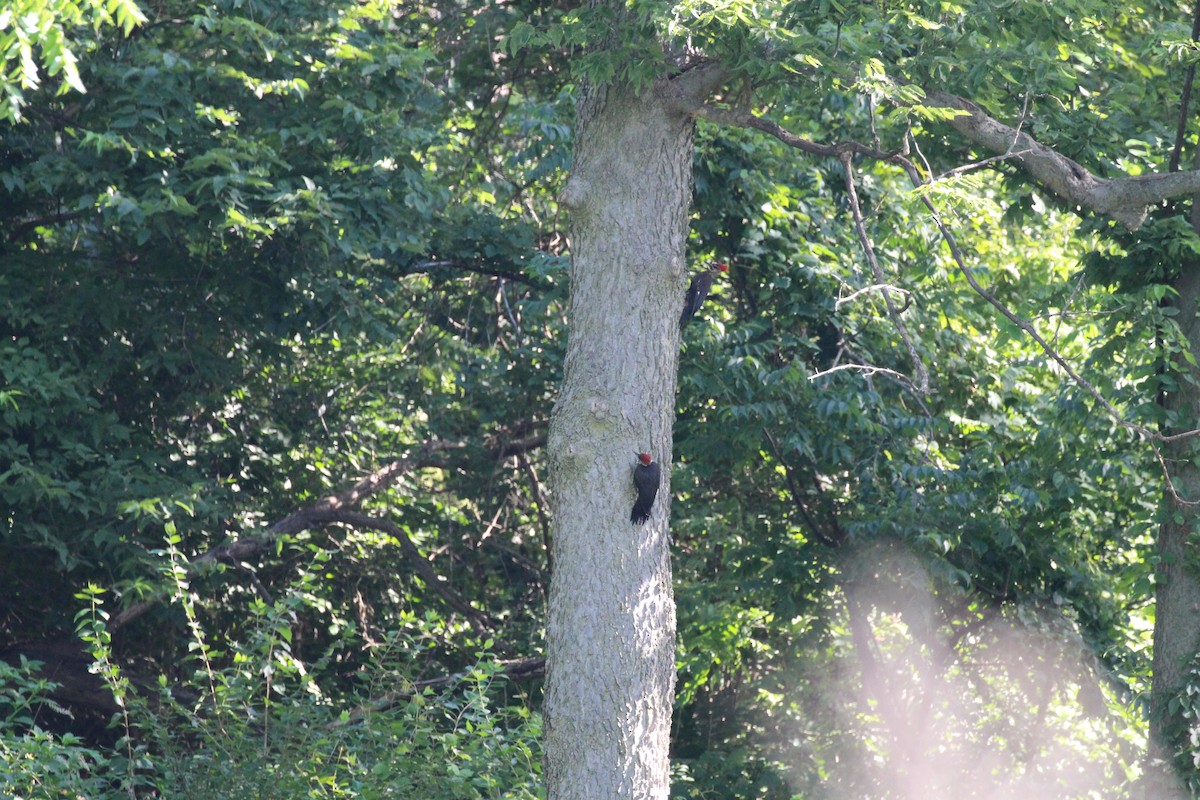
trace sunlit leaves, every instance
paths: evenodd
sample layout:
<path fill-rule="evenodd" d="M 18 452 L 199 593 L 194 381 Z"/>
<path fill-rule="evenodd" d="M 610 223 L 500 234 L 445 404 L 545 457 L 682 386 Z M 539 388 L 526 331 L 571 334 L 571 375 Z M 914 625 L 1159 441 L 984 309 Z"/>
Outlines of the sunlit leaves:
<path fill-rule="evenodd" d="M 146 17 L 133 0 L 86 0 L 82 2 L 33 0 L 10 0 L 0 12 L 0 123 L 22 121 L 22 107 L 28 103 L 24 92 L 37 89 L 42 84 L 41 69 L 51 78 L 60 78 L 55 94 L 62 95 L 71 90 L 82 93 L 87 91 L 79 72 L 76 48 L 91 49 L 95 42 L 75 36 L 74 32 L 89 26 L 97 34 L 103 27 L 114 26 L 126 36 L 137 26 L 146 23 Z"/>
<path fill-rule="evenodd" d="M 0 273 L 0 526 L 23 558 L 5 559 L 6 625 L 40 625 L 43 595 L 26 558 L 41 558 L 60 582 L 98 579 L 134 597 L 148 596 L 165 533 L 180 564 L 222 541 L 245 536 L 431 440 L 460 442 L 463 450 L 381 493 L 370 509 L 397 526 L 389 533 L 330 525 L 282 541 L 254 578 L 282 599 L 264 600 L 236 567 L 194 577 L 188 587 L 223 638 L 249 646 L 228 656 L 229 697 L 308 697 L 317 680 L 355 673 L 387 631 L 402 630 L 426 644 L 395 650 L 428 672 L 470 666 L 471 633 L 413 573 L 397 530 L 470 601 L 505 617 L 501 643 L 520 653 L 538 650 L 546 563 L 539 460 L 496 457 L 505 442 L 537 440 L 554 397 L 565 335 L 567 239 L 554 197 L 571 163 L 573 80 L 649 82 L 697 59 L 719 59 L 735 76 L 714 102 L 740 101 L 815 142 L 854 141 L 904 153 L 936 182 L 915 192 L 900 167 L 857 156 L 849 163 L 886 280 L 877 286 L 852 227 L 843 162 L 810 158 L 756 132 L 700 126 L 689 261 L 733 264 L 684 338 L 672 479 L 674 563 L 680 602 L 680 745 L 692 781 L 730 797 L 785 795 L 778 759 L 793 754 L 786 776 L 817 797 L 839 757 L 889 754 L 870 704 L 833 706 L 821 680 L 834 674 L 860 685 L 846 606 L 853 548 L 887 547 L 918 560 L 927 577 L 896 586 L 935 597 L 946 616 L 915 631 L 910 606 L 871 613 L 884 654 L 911 665 L 941 640 L 966 664 L 986 661 L 990 640 L 963 632 L 999 608 L 1011 624 L 1037 630 L 1054 608 L 1060 641 L 1078 635 L 1113 674 L 1137 687 L 1144 677 L 1147 618 L 1127 619 L 1149 596 L 1153 500 L 1161 491 L 1151 454 L 1067 382 L 1037 347 L 972 292 L 921 201 L 937 205 L 980 283 L 1039 330 L 1130 418 L 1158 422 L 1157 388 L 1177 388 L 1162 360 L 1194 361 L 1170 307 L 1170 281 L 1198 249 L 1185 221 L 1164 211 L 1136 235 L 1077 221 L 1006 159 L 986 162 L 949 131 L 948 113 L 921 103 L 930 88 L 955 90 L 1096 171 L 1159 171 L 1172 139 L 1178 86 L 1158 78 L 1191 58 L 1174 8 L 1114 9 L 1091 2 L 962 4 L 754 3 L 743 0 L 691 0 L 671 6 L 634 1 L 615 19 L 603 3 L 572 10 L 544 4 L 232 3 L 175 9 L 129 40 L 109 30 L 78 50 L 87 102 L 36 95 L 28 124 L 11 128 L 0 170 L 9 269 Z M 400 754 L 472 754 L 496 737 L 483 710 L 462 705 L 464 717 L 488 738 L 425 718 L 398 738 Z M 884 292 L 893 298 L 934 378 L 934 394 L 917 396 Z M 1004 729 L 1000 705 L 973 698 L 977 733 Z M 1002 680 L 991 685 L 1003 698 L 1029 698 L 1030 687 Z"/>

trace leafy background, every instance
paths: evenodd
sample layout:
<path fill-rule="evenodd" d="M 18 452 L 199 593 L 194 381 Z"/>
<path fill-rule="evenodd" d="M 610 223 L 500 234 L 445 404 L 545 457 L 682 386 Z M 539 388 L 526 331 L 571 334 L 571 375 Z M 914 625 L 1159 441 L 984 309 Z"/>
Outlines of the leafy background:
<path fill-rule="evenodd" d="M 542 441 L 559 377 L 566 333 L 566 225 L 554 200 L 570 167 L 573 103 L 578 80 L 649 79 L 663 68 L 662 53 L 587 49 L 605 19 L 563 4 L 164 2 L 89 20 L 40 3 L 60 28 L 0 24 L 0 35 L 41 31 L 32 54 L 77 92 L 21 85 L 30 68 L 4 37 L 6 120 L 0 125 L 0 749 L 0 790 L 10 796 L 540 797 L 540 651 L 549 566 Z M 851 165 L 867 228 L 935 390 L 924 396 L 855 233 L 843 163 L 804 155 L 754 131 L 700 126 L 689 260 L 733 265 L 684 337 L 672 486 L 679 680 L 672 748 L 677 797 L 1121 797 L 1132 791 L 1145 744 L 1154 551 L 1163 479 L 1155 456 L 971 289 L 903 172 L 863 158 Z M 668 43 L 685 41 L 728 64 L 776 122 L 814 141 L 915 142 L 934 176 L 979 159 L 934 116 L 911 109 L 911 85 L 934 85 L 968 96 L 1101 174 L 1164 171 L 1171 152 L 1188 28 L 1186 11 L 1162 2 L 1117 12 L 1094 2 L 953 4 L 715 3 L 637 4 Z M 1130 421 L 1176 424 L 1158 400 L 1179 382 L 1164 365 L 1186 353 L 1174 318 L 1172 282 L 1198 249 L 1182 208 L 1163 207 L 1135 234 L 1071 213 L 1002 161 L 939 180 L 929 194 L 954 231 L 976 279 L 1044 334 Z M 328 520 L 267 539 L 253 560 L 203 558 L 224 543 L 253 540 L 293 513 L 432 443 L 440 448 L 362 504 L 369 521 Z"/>

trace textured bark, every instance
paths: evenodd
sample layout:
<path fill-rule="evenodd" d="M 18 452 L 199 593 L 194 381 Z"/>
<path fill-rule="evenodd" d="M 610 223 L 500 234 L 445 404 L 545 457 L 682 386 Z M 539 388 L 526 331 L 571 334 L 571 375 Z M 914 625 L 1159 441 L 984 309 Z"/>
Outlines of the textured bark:
<path fill-rule="evenodd" d="M 669 559 L 670 464 L 679 339 L 678 320 L 687 280 L 684 250 L 691 190 L 694 120 L 672 109 L 672 83 L 665 79 L 639 93 L 624 85 L 585 86 L 578 110 L 573 172 L 561 199 L 571 212 L 572 251 L 569 337 L 561 393 L 553 413 L 547 445 L 553 508 L 553 572 L 549 600 L 545 718 L 546 782 L 550 799 L 667 798 L 669 787 L 668 748 L 674 684 L 675 613 Z M 648 452 L 663 465 L 663 481 L 649 521 L 642 527 L 630 522 L 635 452 Z"/>
<path fill-rule="evenodd" d="M 991 118 L 972 102 L 946 92 L 933 92 L 927 98 L 927 105 L 967 112 L 948 121 L 963 136 L 997 154 L 1011 154 L 1014 160 L 1040 184 L 1064 200 L 1081 208 L 1105 215 L 1132 230 L 1141 226 L 1149 207 L 1169 198 L 1196 194 L 1200 189 L 1200 170 L 1108 179 L 1095 176 L 1075 161 L 1039 143 L 1027 134 Z"/>
<path fill-rule="evenodd" d="M 1189 796 L 1167 766 L 1176 748 L 1187 746 L 1186 737 L 1181 735 L 1181 715 L 1168 713 L 1168 702 L 1183 692 L 1189 681 L 1188 671 L 1200 651 L 1200 521 L 1196 507 L 1182 505 L 1168 496 L 1166 514 L 1158 533 L 1153 650 L 1152 706 L 1150 722 L 1149 763 L 1143 783 L 1143 796 L 1170 800 Z M 1173 444 L 1166 454 L 1176 492 L 1185 500 L 1200 500 L 1200 449 L 1193 438 Z M 1179 323 L 1192 353 L 1200 353 L 1200 269 L 1192 265 L 1177 283 Z M 1185 426 L 1200 418 L 1200 393 L 1187 379 L 1200 381 L 1200 372 L 1181 360 L 1177 365 L 1182 389 L 1169 395 L 1167 401 Z"/>

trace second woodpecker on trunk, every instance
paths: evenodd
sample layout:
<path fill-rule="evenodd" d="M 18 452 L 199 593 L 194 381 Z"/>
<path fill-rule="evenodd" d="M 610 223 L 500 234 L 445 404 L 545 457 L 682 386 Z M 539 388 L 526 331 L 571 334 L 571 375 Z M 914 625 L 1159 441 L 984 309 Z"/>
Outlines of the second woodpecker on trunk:
<path fill-rule="evenodd" d="M 639 525 L 645 523 L 649 518 L 661 481 L 661 472 L 660 465 L 654 462 L 650 453 L 637 453 L 638 464 L 634 468 L 633 479 L 637 494 L 630 516 L 631 522 Z"/>
<path fill-rule="evenodd" d="M 700 308 L 709 294 L 713 282 L 718 275 L 728 271 L 728 265 L 724 263 L 718 263 L 711 268 L 695 274 L 690 281 L 685 297 L 685 301 L 679 324 L 681 328 L 685 327 Z"/>

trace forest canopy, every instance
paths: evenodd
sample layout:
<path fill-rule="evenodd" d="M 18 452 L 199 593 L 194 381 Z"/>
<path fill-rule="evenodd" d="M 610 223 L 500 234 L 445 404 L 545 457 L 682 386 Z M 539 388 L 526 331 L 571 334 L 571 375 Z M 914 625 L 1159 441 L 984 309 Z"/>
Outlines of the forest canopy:
<path fill-rule="evenodd" d="M 670 477 L 646 531 L 669 530 L 669 587 L 677 615 L 669 741 L 670 796 L 683 798 L 1200 797 L 1196 753 L 1200 572 L 1193 548 L 1200 483 L 1195 447 L 1200 247 L 1193 196 L 1200 188 L 1193 85 L 1200 17 L 1180 3 L 846 3 L 707 0 L 581 4 L 280 0 L 85 4 L 20 0 L 0 17 L 0 795 L 19 797 L 545 797 L 543 695 L 561 463 L 546 452 L 579 318 L 632 313 L 672 331 L 671 451 L 654 455 Z M 688 125 L 679 265 L 658 264 L 670 303 L 637 292 L 641 262 L 613 260 L 604 308 L 580 309 L 578 231 L 599 228 L 577 201 L 594 98 L 625 94 Z M 635 455 L 622 439 L 604 524 L 629 534 Z M 639 252 L 667 218 L 607 226 L 605 246 Z M 586 193 L 616 196 L 645 166 L 613 159 Z M 716 264 L 710 295 L 682 331 L 683 285 Z M 650 328 L 624 328 L 607 345 L 663 346 Z M 655 390 L 632 381 L 614 390 L 635 405 Z"/>

